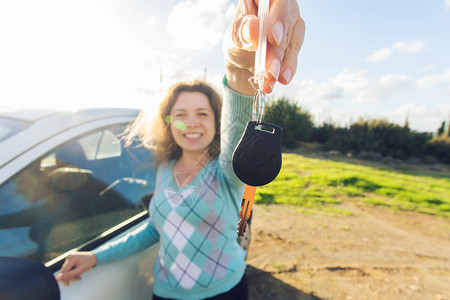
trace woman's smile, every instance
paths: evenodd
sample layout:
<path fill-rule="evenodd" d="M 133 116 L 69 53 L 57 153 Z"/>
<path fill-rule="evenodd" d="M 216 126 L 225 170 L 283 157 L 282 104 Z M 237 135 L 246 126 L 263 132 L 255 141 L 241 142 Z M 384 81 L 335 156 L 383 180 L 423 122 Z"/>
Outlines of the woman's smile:
<path fill-rule="evenodd" d="M 186 133 L 182 135 L 187 141 L 189 143 L 197 143 L 201 141 L 203 136 L 203 134 L 199 133 Z"/>
<path fill-rule="evenodd" d="M 200 138 L 202 135 L 203 134 L 195 133 L 187 133 L 183 135 L 188 139 L 192 140 L 196 140 Z"/>

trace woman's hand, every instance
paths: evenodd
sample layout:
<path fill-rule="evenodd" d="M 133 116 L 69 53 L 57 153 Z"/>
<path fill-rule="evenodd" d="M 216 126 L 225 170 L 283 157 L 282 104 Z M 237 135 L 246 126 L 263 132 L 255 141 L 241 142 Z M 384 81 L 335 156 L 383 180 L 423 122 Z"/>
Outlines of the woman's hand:
<path fill-rule="evenodd" d="M 297 66 L 297 57 L 303 43 L 305 31 L 305 25 L 303 20 L 300 15 L 299 8 L 296 0 L 271 0 L 270 4 L 268 24 L 268 39 L 266 58 L 266 70 L 264 92 L 271 93 L 275 84 L 277 81 L 285 85 L 289 83 L 296 72 Z M 253 95 L 255 91 L 247 79 L 253 76 L 255 56 L 255 52 L 258 43 L 259 21 L 257 17 L 258 6 L 259 0 L 240 0 L 235 17 L 227 31 L 224 41 L 225 63 L 228 82 L 229 87 L 240 93 L 248 95 Z"/>
<path fill-rule="evenodd" d="M 55 276 L 55 280 L 63 282 L 67 287 L 70 283 L 70 281 L 77 281 L 81 280 L 81 275 L 92 268 L 97 264 L 97 257 L 91 252 L 78 252 L 69 255 L 66 259 L 63 265 L 59 274 Z"/>

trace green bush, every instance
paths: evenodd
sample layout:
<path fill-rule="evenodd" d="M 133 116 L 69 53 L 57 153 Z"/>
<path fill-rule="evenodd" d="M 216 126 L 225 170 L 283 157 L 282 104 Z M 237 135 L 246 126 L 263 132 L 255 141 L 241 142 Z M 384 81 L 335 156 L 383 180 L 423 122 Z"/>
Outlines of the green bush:
<path fill-rule="evenodd" d="M 444 163 L 450 163 L 450 138 L 449 136 L 441 135 L 429 141 L 427 150 L 427 154 L 435 157 L 440 161 Z"/>
<path fill-rule="evenodd" d="M 401 126 L 387 122 L 389 121 L 376 119 L 372 120 L 365 120 L 361 119 L 347 128 L 335 128 L 329 131 L 329 138 L 325 143 L 328 149 L 333 149 L 338 150 L 344 153 L 351 152 L 355 154 L 364 153 L 379 153 L 382 157 L 390 156 L 394 158 L 403 159 L 414 157 L 424 157 L 429 151 L 428 142 L 431 138 L 431 133 L 421 133 L 410 130 L 408 126 Z M 322 132 L 327 129 L 322 127 Z"/>

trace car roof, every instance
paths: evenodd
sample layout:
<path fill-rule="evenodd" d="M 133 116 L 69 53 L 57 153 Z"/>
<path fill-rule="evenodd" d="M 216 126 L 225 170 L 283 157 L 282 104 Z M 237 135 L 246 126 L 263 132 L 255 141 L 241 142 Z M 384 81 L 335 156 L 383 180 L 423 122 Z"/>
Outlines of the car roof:
<path fill-rule="evenodd" d="M 6 118 L 11 119 L 28 122 L 34 122 L 42 118 L 46 118 L 56 114 L 65 113 L 61 110 L 49 109 L 0 109 L 0 118 Z"/>
<path fill-rule="evenodd" d="M 98 117 L 99 116 L 109 116 L 129 114 L 133 115 L 139 112 L 139 109 L 125 108 L 91 108 L 75 110 L 42 109 L 12 109 L 0 108 L 0 117 L 18 120 L 28 122 L 36 122 L 44 120 L 55 119 L 59 115 L 64 115 L 68 117 L 76 115 L 79 120 L 84 119 L 86 120 Z"/>
<path fill-rule="evenodd" d="M 42 146 L 42 144 L 52 139 L 56 138 L 62 142 L 65 138 L 70 139 L 67 135 L 83 130 L 80 128 L 92 128 L 106 126 L 110 124 L 125 122 L 129 122 L 135 119 L 140 111 L 132 108 L 89 108 L 91 109 L 72 110 L 74 111 L 64 110 L 19 109 L 17 110 L 0 110 L 0 118 L 6 118 L 28 122 L 29 126 L 16 134 L 0 142 L 0 170 L 6 165 L 12 162 L 24 154 Z"/>

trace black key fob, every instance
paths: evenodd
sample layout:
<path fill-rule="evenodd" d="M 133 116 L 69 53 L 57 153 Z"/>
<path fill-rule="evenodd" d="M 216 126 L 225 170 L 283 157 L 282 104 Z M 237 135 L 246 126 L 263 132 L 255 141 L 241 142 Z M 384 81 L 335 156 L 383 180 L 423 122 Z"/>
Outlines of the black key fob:
<path fill-rule="evenodd" d="M 258 123 L 255 121 L 249 121 L 239 143 L 234 150 L 232 162 L 234 171 L 237 177 L 243 182 L 248 185 L 255 186 L 261 186 L 269 183 L 276 178 L 281 168 L 282 163 L 281 152 L 281 136 L 282 128 L 273 124 L 265 122 Z"/>

